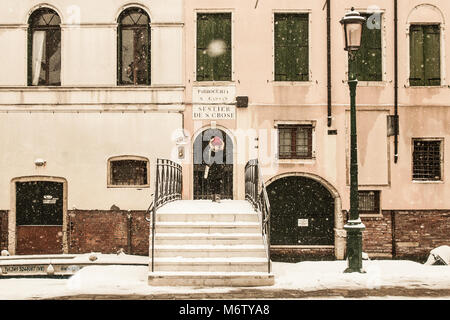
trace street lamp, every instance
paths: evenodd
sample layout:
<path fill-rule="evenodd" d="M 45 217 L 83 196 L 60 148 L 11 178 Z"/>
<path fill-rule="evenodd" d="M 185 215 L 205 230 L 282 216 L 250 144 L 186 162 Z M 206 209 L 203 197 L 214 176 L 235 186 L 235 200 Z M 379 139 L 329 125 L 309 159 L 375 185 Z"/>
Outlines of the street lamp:
<path fill-rule="evenodd" d="M 364 224 L 360 221 L 358 206 L 359 206 L 358 189 L 358 174 L 357 151 L 356 109 L 356 93 L 357 81 L 354 67 L 355 53 L 360 48 L 363 25 L 366 19 L 352 8 L 350 12 L 347 12 L 340 22 L 343 27 L 345 50 L 348 51 L 349 57 L 348 83 L 350 91 L 351 117 L 351 154 L 350 175 L 351 179 L 350 186 L 350 217 L 347 223 L 344 227 L 347 233 L 347 252 L 348 266 L 344 273 L 357 272 L 364 273 L 362 266 L 362 232 L 365 228 Z"/>

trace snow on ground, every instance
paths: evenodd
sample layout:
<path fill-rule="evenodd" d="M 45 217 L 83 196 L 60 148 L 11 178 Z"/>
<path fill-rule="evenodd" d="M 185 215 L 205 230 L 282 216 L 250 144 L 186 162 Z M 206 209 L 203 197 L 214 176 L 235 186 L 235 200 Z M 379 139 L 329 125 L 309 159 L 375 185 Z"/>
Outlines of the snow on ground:
<path fill-rule="evenodd" d="M 275 285 L 271 287 L 258 287 L 253 289 L 262 290 L 294 289 L 306 291 L 329 289 L 377 289 L 383 287 L 400 287 L 414 289 L 420 288 L 429 289 L 450 289 L 450 266 L 430 266 L 408 261 L 373 260 L 362 262 L 367 274 L 352 273 L 347 275 L 343 273 L 347 265 L 346 261 L 332 261 L 289 263 L 273 262 L 273 272 L 275 276 Z M 15 299 L 48 298 L 60 296 L 71 296 L 79 294 L 110 294 L 129 295 L 199 293 L 227 293 L 237 288 L 205 288 L 183 287 L 152 287 L 147 285 L 148 267 L 144 266 L 113 266 L 90 266 L 82 269 L 69 279 L 0 279 L 0 299 Z"/>

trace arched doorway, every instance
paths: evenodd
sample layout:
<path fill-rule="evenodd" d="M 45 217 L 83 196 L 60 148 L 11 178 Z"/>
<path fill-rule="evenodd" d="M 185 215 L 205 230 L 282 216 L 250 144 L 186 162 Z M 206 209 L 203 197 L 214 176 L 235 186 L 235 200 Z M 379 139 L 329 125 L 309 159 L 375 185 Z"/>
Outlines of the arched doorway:
<path fill-rule="evenodd" d="M 321 183 L 314 179 L 303 176 L 287 176 L 278 179 L 269 184 L 267 188 L 271 209 L 271 245 L 291 245 L 320 246 L 334 245 L 335 236 L 334 232 L 335 224 L 335 199 L 328 189 Z"/>
<path fill-rule="evenodd" d="M 194 200 L 211 199 L 212 191 L 207 179 L 204 178 L 208 160 L 215 162 L 220 171 L 221 178 L 220 199 L 233 199 L 233 143 L 231 138 L 223 130 L 210 128 L 203 131 L 196 137 L 193 147 L 193 180 Z M 215 137 L 219 137 L 224 143 L 223 150 L 213 153 L 210 157 L 210 150 L 209 141 Z"/>

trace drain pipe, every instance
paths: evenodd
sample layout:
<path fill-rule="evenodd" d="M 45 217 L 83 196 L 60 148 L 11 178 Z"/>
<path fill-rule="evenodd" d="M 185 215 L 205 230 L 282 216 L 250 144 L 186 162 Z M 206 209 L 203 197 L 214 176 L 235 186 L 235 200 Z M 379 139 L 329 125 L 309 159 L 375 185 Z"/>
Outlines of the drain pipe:
<path fill-rule="evenodd" d="M 332 93 L 331 88 L 332 84 L 331 80 L 331 0 L 327 0 L 326 3 L 327 9 L 326 7 L 327 13 L 327 112 L 328 114 L 327 119 L 327 123 L 328 127 L 332 127 Z"/>
<path fill-rule="evenodd" d="M 127 215 L 127 253 L 130 255 L 132 255 L 132 241 L 131 243 L 132 235 L 132 217 L 130 209 Z"/>
<path fill-rule="evenodd" d="M 398 143 L 399 127 L 398 104 L 398 0 L 394 0 L 394 163 L 398 163 Z"/>

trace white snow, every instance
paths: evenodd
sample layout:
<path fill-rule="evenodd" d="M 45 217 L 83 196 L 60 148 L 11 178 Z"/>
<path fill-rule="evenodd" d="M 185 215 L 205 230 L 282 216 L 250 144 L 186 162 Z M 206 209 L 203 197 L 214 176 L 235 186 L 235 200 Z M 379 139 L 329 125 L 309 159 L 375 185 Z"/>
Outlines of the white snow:
<path fill-rule="evenodd" d="M 363 266 L 368 273 L 363 274 L 355 273 L 347 274 L 343 273 L 347 265 L 346 261 L 285 263 L 273 262 L 273 272 L 275 276 L 275 285 L 271 287 L 258 287 L 254 290 L 263 290 L 296 289 L 306 291 L 326 289 L 377 289 L 383 287 L 392 287 L 438 289 L 450 289 L 450 268 L 446 266 L 436 266 L 424 265 L 409 261 L 373 260 L 363 262 Z M 237 288 L 157 287 L 148 286 L 147 279 L 149 270 L 148 266 L 90 266 L 82 269 L 69 279 L 0 279 L 0 299 L 15 299 L 48 298 L 60 296 L 81 294 L 135 294 L 146 295 L 162 293 L 198 293 L 202 292 L 219 293 L 226 293 Z"/>
<path fill-rule="evenodd" d="M 157 210 L 157 213 L 171 214 L 217 214 L 221 213 L 228 214 L 241 214 L 256 213 L 251 205 L 248 201 L 244 200 L 222 200 L 218 203 L 219 202 L 213 202 L 210 200 L 178 200 L 165 204 L 164 206 Z"/>

